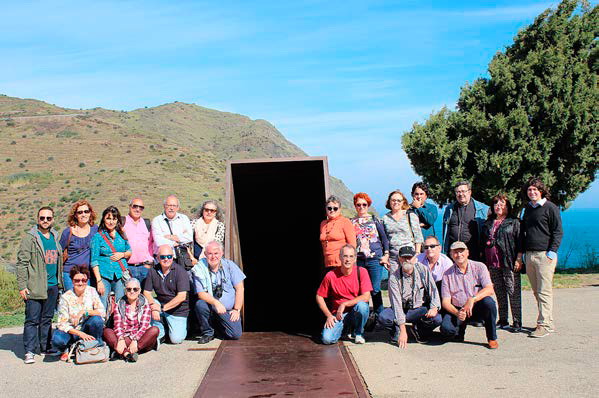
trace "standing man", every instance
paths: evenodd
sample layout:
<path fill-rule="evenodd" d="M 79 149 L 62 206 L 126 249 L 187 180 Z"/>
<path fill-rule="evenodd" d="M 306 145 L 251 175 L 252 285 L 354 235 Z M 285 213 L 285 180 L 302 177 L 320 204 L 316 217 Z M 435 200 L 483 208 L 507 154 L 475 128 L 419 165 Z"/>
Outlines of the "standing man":
<path fill-rule="evenodd" d="M 238 340 L 242 333 L 241 319 L 240 315 L 244 299 L 244 280 L 246 276 L 234 262 L 223 258 L 224 251 L 221 243 L 212 240 L 205 247 L 203 251 L 206 255 L 192 269 L 193 282 L 199 299 L 194 306 L 199 323 L 201 335 L 198 340 L 198 344 L 205 344 L 214 339 L 215 328 L 224 339 Z"/>
<path fill-rule="evenodd" d="M 554 331 L 552 308 L 553 304 L 552 285 L 553 277 L 557 261 L 557 253 L 563 234 L 560 211 L 558 207 L 548 200 L 549 196 L 548 190 L 540 179 L 535 177 L 530 179 L 523 188 L 529 201 L 525 207 L 522 225 L 523 246 L 526 252 L 526 270 L 538 307 L 537 327 L 529 336 L 539 338 L 544 337 Z M 517 265 L 518 269 L 522 255 L 518 254 Z"/>
<path fill-rule="evenodd" d="M 485 327 L 489 350 L 498 348 L 496 329 L 497 308 L 492 296 L 494 291 L 489 272 L 485 264 L 480 262 L 469 260 L 469 250 L 464 242 L 457 241 L 450 246 L 450 254 L 454 261 L 454 265 L 444 274 L 442 285 L 442 307 L 446 312 L 443 316 L 441 332 L 444 336 L 452 338 L 456 341 L 464 341 L 465 332 L 468 319 L 482 321 Z"/>
<path fill-rule="evenodd" d="M 457 241 L 465 242 L 470 252 L 471 259 L 479 261 L 482 257 L 482 251 L 483 247 L 480 243 L 481 230 L 488 213 L 488 206 L 471 198 L 471 184 L 467 181 L 460 181 L 454 185 L 456 197 L 456 201 L 446 207 L 443 218 L 443 232 L 444 252 L 449 254 L 449 249 L 452 244 Z"/>
<path fill-rule="evenodd" d="M 62 252 L 57 232 L 53 229 L 54 215 L 53 209 L 49 207 L 43 207 L 38 210 L 37 217 L 37 226 L 32 228 L 25 236 L 21 242 L 17 256 L 16 271 L 19 294 L 25 302 L 25 318 L 23 338 L 25 352 L 24 363 L 29 364 L 35 363 L 35 355 L 39 350 L 44 354 L 54 354 L 51 350 L 51 341 L 52 337 L 51 324 L 57 302 L 59 288 L 62 288 L 62 274 L 63 269 Z"/>
<path fill-rule="evenodd" d="M 149 270 L 154 263 L 153 252 L 153 243 L 150 220 L 146 218 L 142 218 L 142 214 L 144 210 L 144 204 L 141 198 L 133 198 L 130 203 L 128 216 L 127 214 L 123 221 L 123 227 L 131 247 L 132 254 L 128 261 L 128 268 L 132 276 L 140 281 L 140 285 L 142 286 Z"/>
<path fill-rule="evenodd" d="M 423 247 L 424 252 L 418 255 L 417 258 L 418 262 L 428 267 L 433 275 L 440 298 L 441 294 L 441 285 L 443 276 L 446 271 L 453 266 L 453 261 L 447 256 L 441 252 L 441 244 L 436 236 L 431 235 L 426 237 Z"/>
<path fill-rule="evenodd" d="M 193 238 L 193 232 L 189 218 L 185 215 L 178 212 L 180 205 L 178 198 L 174 195 L 170 195 L 165 200 L 163 204 L 164 208 L 164 212 L 153 219 L 152 224 L 152 232 L 154 243 L 155 253 L 157 253 L 158 248 L 163 245 L 167 245 L 171 247 L 177 263 L 185 267 L 185 258 L 182 258 L 181 252 L 186 250 L 183 246 L 180 251 L 177 247 L 189 244 Z"/>
<path fill-rule="evenodd" d="M 428 200 L 428 185 L 423 182 L 417 182 L 412 187 L 411 194 L 413 198 L 413 202 L 411 204 L 411 208 L 418 216 L 423 237 L 431 235 L 435 236 L 436 234 L 434 224 L 438 216 L 438 207 Z"/>
<path fill-rule="evenodd" d="M 150 304 L 152 311 L 152 326 L 157 326 L 159 330 L 158 342 L 162 341 L 166 334 L 165 323 L 167 324 L 169 337 L 172 344 L 181 344 L 187 335 L 187 317 L 189 313 L 188 294 L 190 287 L 189 277 L 187 272 L 173 261 L 173 249 L 168 245 L 163 245 L 158 248 L 158 256 L 159 264 L 150 270 L 144 284 L 144 295 Z M 152 292 L 156 292 L 156 298 L 153 297 Z"/>
<path fill-rule="evenodd" d="M 356 266 L 356 250 L 352 245 L 346 244 L 340 250 L 341 266 L 329 271 L 325 276 L 316 294 L 316 300 L 319 307 L 325 316 L 326 320 L 322 334 L 322 344 L 335 344 L 344 333 L 355 333 L 355 344 L 364 344 L 365 340 L 363 336 L 364 327 L 369 316 L 369 304 L 372 287 L 366 268 Z M 328 303 L 324 300 L 328 298 Z"/>

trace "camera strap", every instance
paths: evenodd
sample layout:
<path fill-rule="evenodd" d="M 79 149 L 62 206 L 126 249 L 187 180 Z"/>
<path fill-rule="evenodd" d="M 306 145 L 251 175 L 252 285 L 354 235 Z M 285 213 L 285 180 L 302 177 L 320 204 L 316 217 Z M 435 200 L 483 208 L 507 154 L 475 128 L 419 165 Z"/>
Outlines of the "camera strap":
<path fill-rule="evenodd" d="M 220 280 L 218 285 L 216 285 L 217 289 L 220 286 L 222 289 L 223 283 L 226 283 L 225 275 L 222 262 L 221 261 L 218 272 L 220 276 Z M 209 268 L 209 273 L 210 281 L 213 291 L 215 287 L 216 286 L 215 285 L 212 279 L 212 272 Z"/>
<path fill-rule="evenodd" d="M 416 266 L 414 263 L 414 268 L 412 272 L 412 281 L 411 298 L 412 306 L 414 305 L 415 293 L 415 278 Z M 400 265 L 399 269 L 400 273 L 400 295 L 402 299 L 402 307 L 404 303 L 403 294 L 403 286 L 404 288 L 403 281 L 403 271 Z"/>

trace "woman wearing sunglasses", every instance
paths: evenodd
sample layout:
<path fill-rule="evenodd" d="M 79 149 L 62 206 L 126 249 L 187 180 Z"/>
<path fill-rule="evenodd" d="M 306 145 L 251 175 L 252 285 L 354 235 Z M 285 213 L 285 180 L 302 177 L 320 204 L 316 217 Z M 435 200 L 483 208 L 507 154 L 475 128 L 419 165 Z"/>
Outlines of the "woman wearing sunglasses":
<path fill-rule="evenodd" d="M 223 214 L 217 202 L 213 200 L 206 200 L 201 206 L 197 214 L 195 219 L 190 222 L 194 231 L 194 257 L 197 259 L 204 258 L 203 248 L 211 241 L 216 241 L 224 245 L 225 231 L 225 225 L 223 221 Z"/>
<path fill-rule="evenodd" d="M 90 203 L 86 199 L 81 199 L 74 203 L 70 210 L 67 220 L 68 227 L 61 233 L 60 244 L 63 249 L 63 254 L 64 266 L 63 273 L 64 291 L 73 289 L 73 284 L 70 276 L 70 269 L 75 265 L 86 265 L 90 264 L 90 244 L 92 237 L 98 232 L 98 226 L 95 225 L 96 215 Z"/>
<path fill-rule="evenodd" d="M 354 227 L 349 219 L 341 215 L 341 201 L 335 196 L 330 196 L 326 202 L 326 211 L 327 219 L 321 222 L 320 229 L 320 238 L 323 249 L 324 261 L 325 268 L 332 267 L 339 267 L 341 263 L 339 256 L 339 251 L 344 245 L 349 244 L 356 248 L 356 236 Z"/>
<path fill-rule="evenodd" d="M 155 326 L 151 326 L 151 308 L 148 302 L 141 293 L 141 288 L 139 280 L 132 278 L 127 281 L 125 289 L 125 297 L 121 298 L 118 302 L 114 312 L 114 329 L 108 328 L 104 329 L 104 339 L 114 352 L 121 356 L 125 361 L 132 362 L 136 362 L 138 358 L 138 354 L 145 352 L 151 349 L 156 345 L 159 329 Z"/>
<path fill-rule="evenodd" d="M 88 281 L 90 276 L 89 269 L 86 265 L 74 265 L 70 271 L 70 277 L 73 282 L 73 289 L 67 291 L 61 296 L 58 311 L 57 329 L 53 335 L 52 344 L 55 349 L 63 353 L 60 359 L 66 362 L 68 349 L 71 344 L 81 339 L 85 341 L 98 340 L 101 344 L 104 325 L 105 309 L 95 288 L 88 286 Z"/>
<path fill-rule="evenodd" d="M 91 267 L 97 281 L 97 289 L 105 308 L 110 293 L 114 291 L 116 303 L 124 296 L 124 286 L 122 280 L 124 270 L 127 270 L 127 259 L 131 257 L 131 249 L 126 236 L 122 228 L 120 211 L 114 206 L 110 206 L 103 211 L 101 220 L 97 234 L 92 238 L 91 245 Z M 112 314 L 107 315 L 109 318 Z"/>

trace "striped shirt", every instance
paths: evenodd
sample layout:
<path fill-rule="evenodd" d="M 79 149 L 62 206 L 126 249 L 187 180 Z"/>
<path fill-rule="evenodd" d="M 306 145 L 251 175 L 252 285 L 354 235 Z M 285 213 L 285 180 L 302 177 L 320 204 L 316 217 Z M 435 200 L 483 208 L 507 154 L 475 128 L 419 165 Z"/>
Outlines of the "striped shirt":
<path fill-rule="evenodd" d="M 492 284 L 489 272 L 485 264 L 477 261 L 468 260 L 468 266 L 464 274 L 455 263 L 444 275 L 442 281 L 442 287 L 441 294 L 442 298 L 451 297 L 451 302 L 455 307 L 460 308 L 464 306 L 468 298 L 475 296 L 480 290 Z"/>

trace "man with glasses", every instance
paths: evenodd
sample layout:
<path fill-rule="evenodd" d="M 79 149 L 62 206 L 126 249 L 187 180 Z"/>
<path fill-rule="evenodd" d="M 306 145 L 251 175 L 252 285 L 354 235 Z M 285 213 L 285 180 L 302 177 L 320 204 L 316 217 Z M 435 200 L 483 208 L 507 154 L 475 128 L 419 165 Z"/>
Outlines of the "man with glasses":
<path fill-rule="evenodd" d="M 423 247 L 424 252 L 418 255 L 417 258 L 418 262 L 428 267 L 432 273 L 439 295 L 441 294 L 441 284 L 444 273 L 453 265 L 453 261 L 451 259 L 441 252 L 441 246 L 437 237 L 431 235 L 426 237 Z"/>
<path fill-rule="evenodd" d="M 195 305 L 195 312 L 199 322 L 200 330 L 199 344 L 206 344 L 214 339 L 215 328 L 219 338 L 235 340 L 240 339 L 242 332 L 241 319 L 240 315 L 244 300 L 244 280 L 246 276 L 234 262 L 223 258 L 224 251 L 221 242 L 211 241 L 206 246 L 204 250 L 206 257 L 201 259 L 191 270 L 194 285 L 198 300 Z"/>
<path fill-rule="evenodd" d="M 22 240 L 17 255 L 16 271 L 17 281 L 20 296 L 25 302 L 25 317 L 23 339 L 25 352 L 24 363 L 29 364 L 35 363 L 35 355 L 39 350 L 43 354 L 57 354 L 51 350 L 52 329 L 52 320 L 56 307 L 59 289 L 63 287 L 62 275 L 63 263 L 58 234 L 52 227 L 54 222 L 54 213 L 51 207 L 43 207 L 38 210 L 37 217 L 37 225 L 31 228 Z"/>
<path fill-rule="evenodd" d="M 157 326 L 159 330 L 159 342 L 163 341 L 166 333 L 164 322 L 168 327 L 168 335 L 172 344 L 181 344 L 187 335 L 187 317 L 189 313 L 188 293 L 190 286 L 188 272 L 173 261 L 174 256 L 172 247 L 168 245 L 163 245 L 158 248 L 157 255 L 159 264 L 150 270 L 144 284 L 144 295 L 150 304 L 152 311 L 152 326 Z M 151 293 L 157 294 L 155 299 Z"/>
<path fill-rule="evenodd" d="M 178 198 L 174 195 L 170 195 L 165 200 L 163 204 L 164 208 L 164 212 L 153 219 L 152 224 L 152 234 L 154 242 L 155 253 L 157 253 L 158 248 L 163 245 L 167 245 L 174 249 L 173 253 L 175 257 L 175 261 L 186 268 L 191 268 L 191 260 L 189 255 L 187 255 L 187 245 L 193 240 L 193 232 L 189 218 L 185 215 L 178 212 L 180 208 L 180 204 Z"/>
<path fill-rule="evenodd" d="M 452 244 L 457 241 L 465 242 L 470 252 L 471 259 L 477 260 L 481 259 L 482 253 L 482 246 L 479 241 L 483 224 L 487 217 L 488 211 L 488 206 L 471 198 L 471 184 L 467 181 L 460 181 L 454 185 L 454 189 L 456 196 L 456 201 L 446 207 L 443 217 L 443 232 L 444 252 L 449 254 L 449 249 Z"/>
<path fill-rule="evenodd" d="M 128 267 L 132 277 L 138 279 L 142 286 L 149 270 L 154 263 L 153 252 L 153 243 L 150 220 L 146 218 L 142 218 L 142 214 L 144 210 L 144 204 L 141 198 L 135 198 L 131 200 L 129 207 L 129 212 L 122 221 L 124 230 L 131 248 L 132 255 L 128 260 Z"/>

